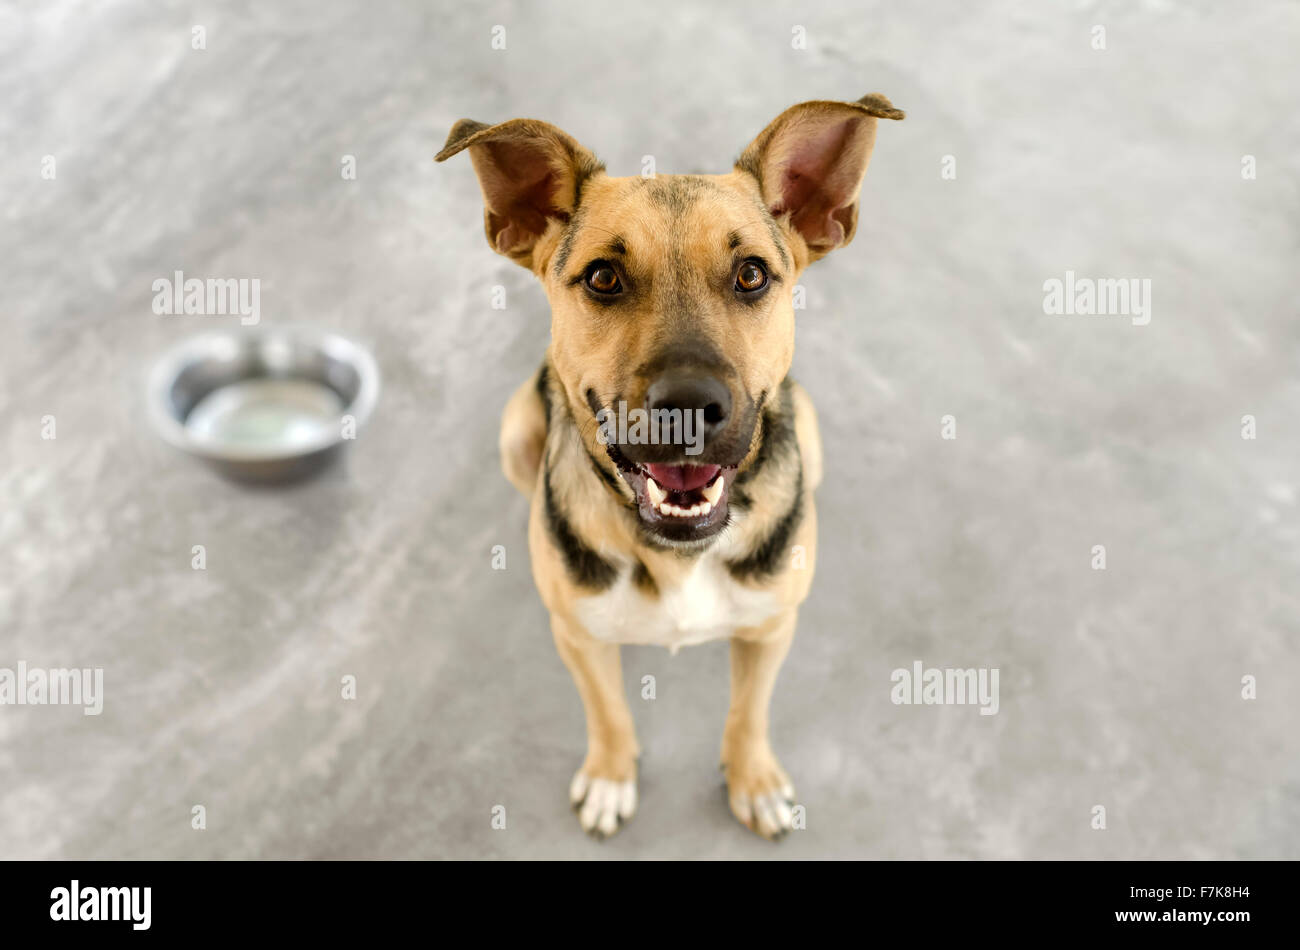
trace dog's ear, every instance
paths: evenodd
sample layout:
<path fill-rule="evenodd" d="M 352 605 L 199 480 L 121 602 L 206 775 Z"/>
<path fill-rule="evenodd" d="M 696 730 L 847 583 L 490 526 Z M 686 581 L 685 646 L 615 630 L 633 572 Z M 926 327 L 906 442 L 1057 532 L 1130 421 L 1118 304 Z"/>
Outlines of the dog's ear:
<path fill-rule="evenodd" d="M 860 187 L 873 149 L 878 118 L 903 119 L 905 114 L 881 94 L 869 94 L 857 102 L 811 101 L 791 107 L 771 122 L 740 156 L 735 167 L 756 177 L 765 204 L 776 219 L 803 239 L 808 249 L 808 261 L 816 260 L 832 250 L 850 243 L 856 228 Z"/>
<path fill-rule="evenodd" d="M 435 156 L 438 163 L 468 148 L 484 197 L 486 235 L 494 249 L 530 269 L 533 264 L 533 250 L 552 218 L 566 222 L 575 209 L 583 180 L 603 168 L 594 155 L 557 127 L 536 120 L 516 119 L 491 126 L 463 118 L 454 125 L 442 150 Z"/>

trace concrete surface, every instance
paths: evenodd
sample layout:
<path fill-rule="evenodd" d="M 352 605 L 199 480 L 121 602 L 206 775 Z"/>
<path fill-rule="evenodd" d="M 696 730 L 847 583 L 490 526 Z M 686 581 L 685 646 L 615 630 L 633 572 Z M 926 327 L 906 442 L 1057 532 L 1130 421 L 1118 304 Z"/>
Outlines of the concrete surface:
<path fill-rule="evenodd" d="M 1300 856 L 1300 564 L 1296 269 L 1300 153 L 1294 75 L 1300 8 L 1290 3 L 857 4 L 836 13 L 827 5 L 578 4 L 53 2 L 0 5 L 3 341 L 0 356 L 0 665 L 103 667 L 103 715 L 62 707 L 0 707 L 0 857 L 1252 858 Z M 726 646 L 625 652 L 629 688 L 654 674 L 657 699 L 632 698 L 644 749 L 640 814 L 604 845 L 582 837 L 564 796 L 584 748 L 579 700 L 555 652 L 528 572 L 524 503 L 497 472 L 495 419 L 512 388 L 536 365 L 548 336 L 547 306 L 530 276 L 487 250 L 470 162 L 431 162 L 455 118 L 545 117 L 595 149 L 615 174 L 637 174 L 646 153 L 665 171 L 720 171 L 777 112 L 804 98 L 852 98 L 886 92 L 910 117 L 881 128 L 855 243 L 808 271 L 795 370 L 819 404 L 828 454 L 819 573 L 774 702 L 774 744 L 799 788 L 808 826 L 775 847 L 744 832 L 728 814 L 715 762 L 726 701 Z M 341 329 L 372 346 L 385 377 L 379 412 L 343 465 L 291 490 L 250 490 L 227 482 L 155 439 L 142 417 L 142 379 L 151 359 L 174 340 L 238 318 L 154 315 L 151 282 L 181 269 L 189 276 L 261 279 L 263 323 L 308 322 Z M 890 672 L 913 663 L 1000 669 L 1000 710 L 892 704 Z M 1043 282 L 1065 275 L 1152 280 L 1152 320 L 1043 314 Z M 491 569 L 492 546 L 505 545 L 507 570 Z M 208 569 L 191 570 L 191 547 L 202 544 Z M 206 807 L 207 830 L 191 829 L 193 805 Z M 506 287 L 508 309 L 491 309 L 493 286 Z M 206 50 L 191 49 L 192 26 L 206 27 Z M 1242 179 L 1242 155 L 1256 156 L 1257 178 Z M 357 677 L 357 699 L 340 698 L 345 675 Z M 493 806 L 506 806 L 507 829 L 491 828 Z M 506 50 L 491 48 L 493 25 L 506 27 Z"/>

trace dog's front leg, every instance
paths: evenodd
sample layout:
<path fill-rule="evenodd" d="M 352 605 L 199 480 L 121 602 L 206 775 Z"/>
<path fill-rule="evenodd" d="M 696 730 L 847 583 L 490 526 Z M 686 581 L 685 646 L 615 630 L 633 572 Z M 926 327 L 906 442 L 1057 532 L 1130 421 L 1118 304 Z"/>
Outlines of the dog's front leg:
<path fill-rule="evenodd" d="M 626 701 L 622 678 L 620 648 L 615 644 L 602 643 L 571 627 L 566 620 L 552 615 L 552 628 L 558 652 L 573 677 L 583 703 L 587 726 L 588 751 L 585 761 L 573 778 L 570 788 L 570 798 L 584 830 L 605 837 L 611 835 L 634 814 L 637 802 L 637 759 L 639 752 L 632 715 Z"/>
<path fill-rule="evenodd" d="M 770 702 L 778 672 L 793 640 L 797 611 L 792 608 L 764 628 L 738 630 L 731 640 L 731 701 L 722 743 L 722 765 L 725 772 L 731 810 L 742 823 L 765 837 L 775 840 L 792 828 L 794 788 L 771 748 L 768 733 L 768 715 Z"/>

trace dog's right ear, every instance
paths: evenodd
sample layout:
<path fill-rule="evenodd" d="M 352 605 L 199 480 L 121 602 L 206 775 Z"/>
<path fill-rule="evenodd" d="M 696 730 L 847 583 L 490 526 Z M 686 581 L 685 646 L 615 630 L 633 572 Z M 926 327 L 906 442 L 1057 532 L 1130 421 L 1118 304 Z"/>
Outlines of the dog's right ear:
<path fill-rule="evenodd" d="M 485 202 L 485 232 L 493 249 L 532 270 L 534 247 L 553 219 L 565 223 L 576 208 L 581 187 L 586 178 L 604 169 L 594 155 L 563 131 L 547 123 L 529 119 L 514 119 L 493 126 L 463 118 L 452 127 L 445 145 L 435 158 L 439 163 L 468 148 Z"/>

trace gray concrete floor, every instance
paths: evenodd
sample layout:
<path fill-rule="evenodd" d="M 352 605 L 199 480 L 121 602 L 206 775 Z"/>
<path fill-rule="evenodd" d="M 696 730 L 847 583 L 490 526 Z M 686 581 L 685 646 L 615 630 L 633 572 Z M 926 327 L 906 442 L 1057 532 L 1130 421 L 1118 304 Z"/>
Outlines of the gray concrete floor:
<path fill-rule="evenodd" d="M 0 857 L 494 857 L 1259 858 L 1300 856 L 1300 565 L 1296 267 L 1300 156 L 1293 72 L 1300 11 L 1293 3 L 863 4 L 839 13 L 824 5 L 576 4 L 67 2 L 0 6 L 3 341 L 0 345 L 0 663 L 105 668 L 105 710 L 97 719 L 60 707 L 0 707 Z M 819 404 L 827 450 L 819 573 L 774 702 L 774 741 L 807 809 L 807 828 L 773 847 L 733 823 L 715 764 L 726 702 L 726 646 L 624 652 L 629 687 L 654 674 L 657 699 L 632 699 L 644 749 L 640 814 L 619 837 L 601 845 L 582 836 L 564 794 L 584 749 L 581 711 L 528 575 L 524 503 L 497 472 L 496 419 L 509 392 L 536 364 L 548 338 L 547 305 L 530 276 L 487 250 L 469 161 L 431 162 L 455 118 L 544 117 L 593 147 L 615 174 L 636 174 L 646 153 L 665 171 L 720 171 L 787 104 L 887 93 L 910 117 L 881 128 L 855 243 L 809 270 L 794 369 Z M 155 317 L 150 283 L 179 269 L 190 275 L 261 278 L 263 323 L 307 322 L 340 329 L 371 345 L 385 376 L 380 410 L 343 465 L 289 491 L 239 488 L 158 442 L 143 421 L 142 381 L 150 360 L 172 342 L 232 317 Z M 892 705 L 889 672 L 919 659 L 931 666 L 1000 668 L 1001 711 Z M 1043 315 L 1042 283 L 1065 273 L 1153 280 L 1153 320 Z M 957 417 L 958 439 L 939 439 L 942 415 Z M 1090 569 L 1092 545 L 1106 545 L 1108 570 Z M 357 676 L 358 699 L 339 698 L 342 676 Z M 1258 677 L 1258 699 L 1240 698 L 1242 676 Z M 190 569 L 194 544 L 207 547 L 207 571 Z M 192 805 L 207 807 L 207 830 L 191 830 Z M 1258 439 L 1240 438 L 1242 415 L 1257 417 Z M 57 417 L 57 440 L 40 439 L 42 416 Z M 1107 50 L 1090 48 L 1093 24 L 1107 27 Z M 1242 155 L 1256 155 L 1258 179 L 1242 180 Z M 340 178 L 342 156 L 356 156 L 358 179 Z M 207 50 L 190 49 L 193 25 L 206 27 Z M 956 156 L 957 179 L 940 178 L 942 156 Z M 507 548 L 507 571 L 490 569 L 496 544 Z M 57 179 L 40 178 L 44 155 L 56 156 Z M 1107 807 L 1107 829 L 1089 827 L 1096 804 Z M 807 50 L 791 49 L 793 26 L 806 27 Z M 508 309 L 490 308 L 496 284 L 507 288 Z M 495 24 L 506 26 L 507 49 L 490 48 Z"/>

